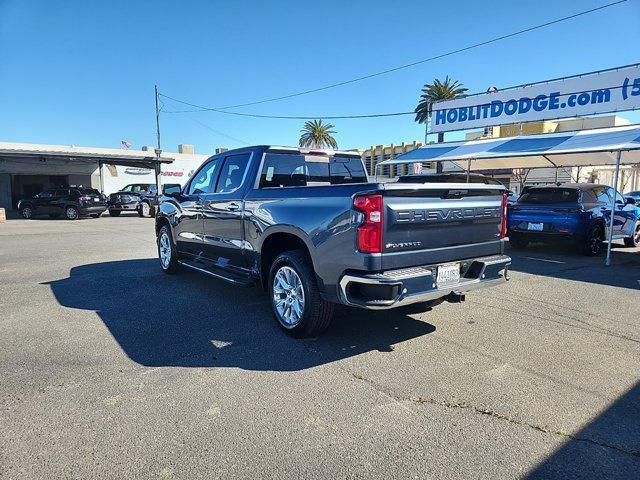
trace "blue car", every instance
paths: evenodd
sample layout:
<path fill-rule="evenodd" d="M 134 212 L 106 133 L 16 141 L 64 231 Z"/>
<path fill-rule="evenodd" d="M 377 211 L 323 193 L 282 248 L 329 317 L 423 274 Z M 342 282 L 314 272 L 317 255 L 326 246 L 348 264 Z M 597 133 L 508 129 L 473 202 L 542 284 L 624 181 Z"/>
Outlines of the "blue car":
<path fill-rule="evenodd" d="M 640 210 L 632 197 L 625 198 L 611 187 L 595 184 L 564 184 L 557 186 L 531 187 L 521 195 L 516 203 L 508 207 L 507 229 L 511 246 L 515 248 L 526 248 L 530 241 L 552 242 L 561 240 L 574 242 L 583 254 L 592 256 L 601 253 L 603 243 L 606 238 L 611 215 L 611 198 L 615 195 L 615 206 L 613 239 L 623 239 L 626 246 L 633 247 L 640 246 Z"/>
<path fill-rule="evenodd" d="M 637 205 L 640 205 L 640 190 L 636 191 L 634 191 L 624 194 L 625 197 L 634 199 Z"/>

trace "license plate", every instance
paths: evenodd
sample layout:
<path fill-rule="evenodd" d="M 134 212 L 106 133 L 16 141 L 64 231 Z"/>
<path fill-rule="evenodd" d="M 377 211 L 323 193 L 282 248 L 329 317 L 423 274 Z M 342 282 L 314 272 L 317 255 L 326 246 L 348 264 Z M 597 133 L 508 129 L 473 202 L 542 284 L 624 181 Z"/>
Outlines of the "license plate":
<path fill-rule="evenodd" d="M 528 223 L 528 230 L 535 231 L 543 231 L 544 227 L 544 223 Z"/>
<path fill-rule="evenodd" d="M 436 283 L 439 285 L 455 283 L 458 283 L 460 279 L 460 263 L 455 263 L 457 264 L 439 266 L 437 269 L 437 274 Z"/>

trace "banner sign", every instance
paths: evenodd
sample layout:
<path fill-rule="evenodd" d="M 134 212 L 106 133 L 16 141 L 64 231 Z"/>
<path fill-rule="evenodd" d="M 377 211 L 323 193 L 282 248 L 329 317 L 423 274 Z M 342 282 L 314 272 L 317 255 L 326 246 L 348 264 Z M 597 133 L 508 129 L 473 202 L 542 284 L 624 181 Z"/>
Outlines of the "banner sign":
<path fill-rule="evenodd" d="M 554 119 L 638 109 L 640 105 L 640 64 L 526 85 L 434 103 L 430 119 L 430 129 L 433 133 Z"/>

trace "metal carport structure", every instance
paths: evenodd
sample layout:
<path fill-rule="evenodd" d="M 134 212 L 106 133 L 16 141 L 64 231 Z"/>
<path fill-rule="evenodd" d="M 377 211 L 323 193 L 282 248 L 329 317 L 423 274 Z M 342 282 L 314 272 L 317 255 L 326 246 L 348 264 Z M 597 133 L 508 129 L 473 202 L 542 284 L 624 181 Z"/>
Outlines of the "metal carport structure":
<path fill-rule="evenodd" d="M 398 157 L 380 162 L 377 166 L 423 162 L 440 162 L 449 161 L 469 172 L 473 170 L 526 168 L 598 166 L 615 164 L 614 187 L 617 186 L 620 166 L 626 164 L 640 164 L 640 126 L 629 126 L 515 137 L 431 144 L 409 152 Z M 614 238 L 613 229 L 615 198 L 611 198 L 612 213 L 609 225 L 606 265 L 610 265 L 611 242 Z"/>

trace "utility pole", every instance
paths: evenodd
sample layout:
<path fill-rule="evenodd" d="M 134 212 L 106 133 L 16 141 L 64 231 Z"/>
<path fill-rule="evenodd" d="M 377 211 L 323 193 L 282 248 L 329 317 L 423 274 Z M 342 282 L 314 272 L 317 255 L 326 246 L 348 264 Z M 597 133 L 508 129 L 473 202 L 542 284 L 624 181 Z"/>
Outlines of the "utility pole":
<path fill-rule="evenodd" d="M 159 114 L 159 102 L 158 89 L 157 85 L 154 85 L 155 97 L 155 108 L 156 122 L 157 144 L 157 150 L 161 149 L 160 131 Z"/>
<path fill-rule="evenodd" d="M 157 193 L 157 198 L 159 199 L 162 192 L 160 177 L 161 171 L 161 162 L 160 164 L 162 150 L 161 149 L 160 131 L 159 110 L 159 102 L 158 89 L 157 85 L 154 85 L 155 101 L 156 128 L 157 138 L 157 146 L 155 150 L 156 158 L 157 162 L 155 166 L 155 174 Z M 155 216 L 155 210 L 154 213 Z"/>

